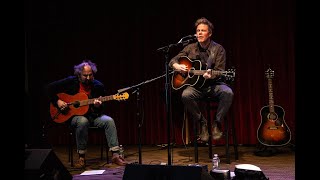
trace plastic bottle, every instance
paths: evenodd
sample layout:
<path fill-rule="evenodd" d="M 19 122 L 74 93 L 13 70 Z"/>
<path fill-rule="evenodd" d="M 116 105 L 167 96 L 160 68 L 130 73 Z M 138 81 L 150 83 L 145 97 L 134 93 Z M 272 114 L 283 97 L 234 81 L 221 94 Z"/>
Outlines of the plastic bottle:
<path fill-rule="evenodd" d="M 119 156 L 120 156 L 124 158 L 124 149 L 122 145 L 119 145 Z"/>
<path fill-rule="evenodd" d="M 211 169 L 219 169 L 220 159 L 218 155 L 219 154 L 214 154 L 214 157 L 212 159 L 213 168 Z"/>

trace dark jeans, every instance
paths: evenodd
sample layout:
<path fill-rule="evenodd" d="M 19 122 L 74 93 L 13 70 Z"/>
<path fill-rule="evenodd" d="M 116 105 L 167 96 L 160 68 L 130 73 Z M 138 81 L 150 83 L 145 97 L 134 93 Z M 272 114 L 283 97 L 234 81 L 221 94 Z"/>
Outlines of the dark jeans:
<path fill-rule="evenodd" d="M 87 117 L 83 116 L 74 116 L 71 121 L 71 126 L 76 129 L 75 130 L 76 138 L 77 150 L 79 154 L 85 154 L 87 150 L 88 136 L 88 128 L 90 125 L 90 123 Z M 93 120 L 92 125 L 97 127 L 102 128 L 105 130 L 105 135 L 107 139 L 108 145 L 109 146 L 111 151 L 115 151 L 119 150 L 119 146 L 117 134 L 117 131 L 114 120 L 109 116 L 105 115 L 101 115 Z"/>
<path fill-rule="evenodd" d="M 182 101 L 187 110 L 191 115 L 193 120 L 200 120 L 201 116 L 201 112 L 198 103 L 198 101 L 206 97 L 212 97 L 216 99 L 218 103 L 218 106 L 217 111 L 215 115 L 215 119 L 214 120 L 218 122 L 222 122 L 232 103 L 234 94 L 233 93 L 232 89 L 228 86 L 224 84 L 218 84 L 216 85 L 201 89 L 197 89 L 192 86 L 189 86 L 183 90 L 182 95 Z"/>

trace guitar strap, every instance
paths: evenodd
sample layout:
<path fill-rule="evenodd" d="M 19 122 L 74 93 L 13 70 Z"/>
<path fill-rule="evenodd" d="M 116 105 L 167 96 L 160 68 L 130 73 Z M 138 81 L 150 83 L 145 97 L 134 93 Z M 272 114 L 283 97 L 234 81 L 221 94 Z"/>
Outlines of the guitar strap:
<path fill-rule="evenodd" d="M 214 53 L 210 51 L 207 49 L 208 50 L 203 49 L 202 50 L 200 46 L 199 50 L 200 48 L 200 60 L 203 65 L 206 65 L 202 67 L 202 70 L 209 69 L 213 68 L 212 67 L 214 55 Z M 209 80 L 205 80 L 204 84 L 203 84 L 202 88 L 206 88 L 207 87 L 214 82 L 216 81 L 210 79 Z"/>
<path fill-rule="evenodd" d="M 212 65 L 214 60 L 214 53 L 212 52 L 211 51 L 207 61 L 207 69 L 212 69 Z"/>
<path fill-rule="evenodd" d="M 202 65 L 201 69 L 198 70 L 205 70 L 207 68 L 207 64 L 208 54 L 205 52 L 200 51 L 199 57 L 199 61 L 200 60 Z"/>

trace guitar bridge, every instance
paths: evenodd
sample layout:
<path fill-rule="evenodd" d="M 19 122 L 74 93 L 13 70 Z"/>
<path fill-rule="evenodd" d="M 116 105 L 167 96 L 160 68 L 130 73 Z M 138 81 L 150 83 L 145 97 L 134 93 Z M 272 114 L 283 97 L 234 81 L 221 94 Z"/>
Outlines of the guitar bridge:
<path fill-rule="evenodd" d="M 271 130 L 278 130 L 278 127 L 276 126 L 272 126 L 268 128 Z"/>

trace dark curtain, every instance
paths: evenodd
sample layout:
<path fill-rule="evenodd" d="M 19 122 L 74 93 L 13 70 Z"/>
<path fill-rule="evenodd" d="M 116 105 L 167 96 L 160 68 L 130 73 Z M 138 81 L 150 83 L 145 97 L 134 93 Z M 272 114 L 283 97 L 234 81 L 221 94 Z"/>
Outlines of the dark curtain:
<path fill-rule="evenodd" d="M 34 144 L 41 143 L 44 133 L 50 144 L 67 144 L 66 129 L 62 124 L 52 124 L 47 128 L 43 129 L 43 125 L 49 122 L 49 105 L 43 89 L 47 83 L 73 74 L 73 65 L 80 63 L 84 59 L 90 59 L 98 64 L 98 71 L 96 78 L 102 81 L 106 86 L 109 95 L 116 94 L 119 89 L 139 85 L 138 91 L 129 91 L 130 95 L 129 99 L 125 101 L 108 101 L 106 113 L 116 120 L 120 144 L 138 144 L 138 131 L 141 131 L 141 144 L 160 144 L 168 142 L 168 131 L 166 107 L 167 94 L 171 94 L 171 105 L 170 142 L 183 143 L 183 126 L 184 111 L 178 92 L 171 90 L 166 94 L 166 80 L 165 76 L 166 60 L 165 55 L 156 50 L 161 47 L 176 43 L 184 36 L 195 33 L 194 28 L 195 20 L 203 16 L 212 21 L 215 27 L 212 39 L 225 47 L 227 54 L 228 68 L 236 68 L 236 76 L 232 86 L 235 94 L 233 104 L 228 116 L 235 117 L 238 142 L 242 144 L 257 144 L 257 130 L 261 121 L 260 109 L 269 104 L 269 94 L 265 72 L 269 67 L 274 70 L 273 87 L 274 103 L 282 107 L 285 111 L 284 119 L 292 134 L 292 144 L 295 140 L 296 109 L 295 70 L 295 2 L 291 0 L 277 1 L 273 0 L 263 1 L 248 0 L 240 1 L 208 1 L 189 3 L 180 0 L 173 2 L 133 2 L 125 5 L 119 2 L 113 5 L 106 2 L 38 1 L 31 1 L 25 2 L 25 118 L 24 132 L 26 144 Z M 170 58 L 183 48 L 178 46 L 170 49 L 168 56 Z M 90 141 L 94 143 L 99 141 L 95 135 L 90 135 Z"/>

